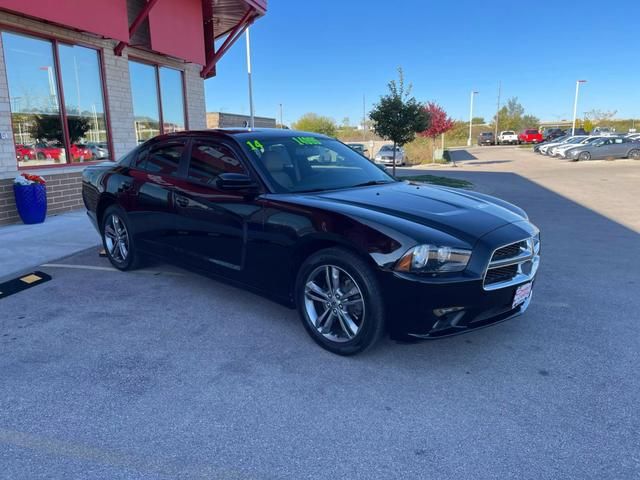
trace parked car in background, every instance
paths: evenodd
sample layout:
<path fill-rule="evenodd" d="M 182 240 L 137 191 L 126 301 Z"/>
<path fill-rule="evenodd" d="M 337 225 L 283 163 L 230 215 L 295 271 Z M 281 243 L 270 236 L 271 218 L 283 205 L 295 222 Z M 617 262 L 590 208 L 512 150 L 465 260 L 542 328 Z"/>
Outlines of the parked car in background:
<path fill-rule="evenodd" d="M 91 151 L 92 155 L 95 159 L 105 159 L 109 157 L 109 152 L 107 143 L 103 142 L 87 142 L 87 148 Z"/>
<path fill-rule="evenodd" d="M 543 137 L 545 141 L 551 138 L 557 138 L 566 134 L 566 133 L 563 129 L 559 128 L 545 128 L 542 133 Z"/>
<path fill-rule="evenodd" d="M 543 136 L 538 130 L 534 129 L 527 129 L 522 132 L 518 135 L 519 142 L 527 144 L 532 143 L 539 143 L 543 141 Z"/>
<path fill-rule="evenodd" d="M 277 300 L 299 311 L 300 321 L 312 339 L 328 351 L 343 355 L 354 355 L 373 345 L 386 331 L 396 338 L 437 338 L 481 328 L 522 314 L 530 304 L 540 258 L 540 234 L 520 207 L 482 193 L 396 180 L 336 139 L 312 133 L 276 129 L 190 131 L 158 136 L 132 151 L 117 163 L 87 166 L 83 172 L 83 199 L 90 217 L 100 235 L 109 261 L 119 270 L 136 269 L 145 254 L 157 255 Z M 246 329 L 238 323 L 236 335 L 260 335 L 259 329 Z M 318 164 L 318 155 L 332 160 Z M 96 299 L 106 292 L 95 292 Z"/>
<path fill-rule="evenodd" d="M 36 143 L 35 148 L 36 158 L 39 160 L 53 160 L 60 161 L 64 150 L 61 144 L 55 142 L 53 143 Z"/>
<path fill-rule="evenodd" d="M 555 157 L 566 159 L 572 150 L 588 145 L 604 137 L 600 136 L 586 136 L 583 140 L 576 144 L 561 145 L 556 148 L 554 154 Z"/>
<path fill-rule="evenodd" d="M 515 145 L 519 143 L 518 135 L 513 131 L 502 131 L 498 136 L 497 141 L 498 145 L 508 144 Z"/>
<path fill-rule="evenodd" d="M 557 152 L 562 149 L 569 148 L 576 145 L 581 143 L 584 140 L 590 138 L 586 136 L 570 136 L 563 142 L 556 145 L 550 146 L 546 149 L 546 154 L 550 156 L 556 156 Z"/>
<path fill-rule="evenodd" d="M 584 128 L 579 128 L 571 129 L 573 128 L 568 128 L 566 132 L 575 136 L 582 135 L 580 136 L 585 136 L 589 135 L 589 131 L 588 133 Z"/>
<path fill-rule="evenodd" d="M 18 161 L 22 161 L 26 160 L 35 159 L 36 157 L 36 152 L 34 147 L 32 146 L 21 144 L 16 144 L 16 156 Z"/>
<path fill-rule="evenodd" d="M 600 159 L 628 158 L 640 160 L 640 143 L 624 137 L 616 136 L 609 136 L 600 138 L 585 145 L 573 149 L 567 154 L 567 158 L 573 161 L 580 161 Z"/>
<path fill-rule="evenodd" d="M 369 156 L 369 151 L 365 144 L 363 143 L 354 143 L 350 142 L 346 144 L 355 151 L 368 158 Z"/>
<path fill-rule="evenodd" d="M 595 135 L 610 134 L 614 134 L 615 132 L 615 128 L 609 127 L 595 127 L 593 130 L 592 134 Z"/>
<path fill-rule="evenodd" d="M 91 150 L 87 145 L 83 144 L 72 144 L 70 151 L 72 161 L 80 161 L 78 162 L 93 160 L 93 154 Z"/>
<path fill-rule="evenodd" d="M 477 142 L 478 146 L 489 145 L 493 145 L 495 144 L 495 140 L 494 133 L 492 132 L 483 132 L 479 134 Z"/>
<path fill-rule="evenodd" d="M 386 165 L 393 165 L 394 161 L 393 159 L 394 157 L 393 145 L 389 144 L 382 146 L 374 158 L 374 162 L 379 164 Z M 405 150 L 402 147 L 396 146 L 395 159 L 395 166 L 404 165 L 408 160 Z"/>
<path fill-rule="evenodd" d="M 569 135 L 565 135 L 555 138 L 551 138 L 547 139 L 534 147 L 534 151 L 542 154 L 546 154 L 548 149 L 554 146 L 558 145 L 562 143 L 572 136 Z"/>

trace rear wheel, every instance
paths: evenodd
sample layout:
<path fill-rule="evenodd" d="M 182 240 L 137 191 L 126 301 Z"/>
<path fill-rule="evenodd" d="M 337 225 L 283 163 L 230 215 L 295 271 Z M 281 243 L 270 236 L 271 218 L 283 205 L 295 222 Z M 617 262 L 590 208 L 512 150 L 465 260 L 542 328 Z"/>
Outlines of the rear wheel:
<path fill-rule="evenodd" d="M 636 160 L 640 160 L 640 149 L 634 149 L 630 151 L 628 155 L 628 158 Z"/>
<path fill-rule="evenodd" d="M 362 259 L 349 251 L 339 248 L 331 248 L 318 252 L 307 259 L 300 269 L 296 284 L 296 300 L 300 316 L 305 328 L 314 341 L 327 350 L 340 355 L 352 355 L 363 351 L 375 344 L 382 334 L 384 327 L 384 311 L 381 292 L 373 269 Z"/>
<path fill-rule="evenodd" d="M 109 259 L 113 266 L 120 270 L 131 270 L 139 267 L 139 255 L 137 254 L 131 233 L 130 225 L 123 209 L 114 204 L 106 209 L 102 219 L 101 228 L 103 245 Z"/>
<path fill-rule="evenodd" d="M 582 152 L 578 157 L 579 160 L 582 161 L 586 161 L 591 159 L 591 154 L 588 152 Z"/>

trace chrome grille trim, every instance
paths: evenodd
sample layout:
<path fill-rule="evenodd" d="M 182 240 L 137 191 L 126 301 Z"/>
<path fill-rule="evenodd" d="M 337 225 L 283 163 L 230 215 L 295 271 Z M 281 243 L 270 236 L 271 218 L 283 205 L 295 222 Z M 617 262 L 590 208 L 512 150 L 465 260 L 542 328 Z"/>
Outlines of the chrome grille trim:
<path fill-rule="evenodd" d="M 491 259 L 487 267 L 483 276 L 483 288 L 487 291 L 495 290 L 508 287 L 531 280 L 536 274 L 539 264 L 540 257 L 539 252 L 540 248 L 539 241 L 536 245 L 535 237 L 530 237 L 504 245 L 495 249 L 491 255 Z M 510 266 L 516 266 L 515 273 L 509 278 L 491 283 L 487 283 L 487 277 L 490 270 L 503 269 Z M 495 255 L 501 250 L 514 251 L 520 243 L 519 252 L 512 256 Z M 499 257 L 494 260 L 495 256 Z"/>

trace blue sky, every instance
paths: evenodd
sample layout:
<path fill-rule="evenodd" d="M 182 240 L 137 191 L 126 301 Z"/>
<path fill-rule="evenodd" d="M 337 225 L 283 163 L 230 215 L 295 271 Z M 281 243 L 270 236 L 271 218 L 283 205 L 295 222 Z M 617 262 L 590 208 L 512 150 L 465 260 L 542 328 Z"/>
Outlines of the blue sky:
<path fill-rule="evenodd" d="M 401 65 L 418 101 L 438 101 L 454 118 L 467 119 L 470 90 L 479 90 L 473 114 L 490 119 L 495 112 L 498 80 L 502 80 L 502 99 L 516 96 L 528 112 L 546 121 L 571 118 L 576 79 L 588 80 L 581 90 L 578 114 L 594 109 L 617 110 L 617 118 L 640 118 L 640 59 L 637 24 L 640 14 L 640 0 L 561 2 L 502 2 L 401 0 L 397 2 L 328 0 L 308 2 L 293 0 L 269 0 L 269 12 L 251 28 L 255 115 L 278 117 L 278 103 L 283 103 L 285 124 L 291 123 L 307 111 L 331 116 L 340 123 L 345 116 L 355 123 L 362 118 L 362 96 L 366 96 L 367 110 L 386 91 L 386 83 L 396 76 L 396 68 Z M 205 82 L 207 110 L 248 113 L 245 44 L 243 36 L 218 64 L 218 76 Z"/>

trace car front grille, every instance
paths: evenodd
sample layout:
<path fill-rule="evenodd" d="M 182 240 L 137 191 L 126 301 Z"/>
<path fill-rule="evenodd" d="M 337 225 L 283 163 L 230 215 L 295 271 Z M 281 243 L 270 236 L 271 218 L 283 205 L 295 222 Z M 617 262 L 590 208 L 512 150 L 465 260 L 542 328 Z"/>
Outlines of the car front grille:
<path fill-rule="evenodd" d="M 539 236 L 536 236 L 516 242 L 497 248 L 493 253 L 490 261 L 485 273 L 483 285 L 485 290 L 494 290 L 506 287 L 530 280 L 533 278 L 538 268 L 540 248 Z"/>

